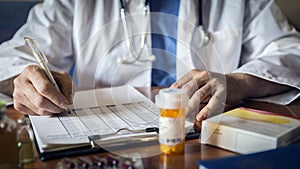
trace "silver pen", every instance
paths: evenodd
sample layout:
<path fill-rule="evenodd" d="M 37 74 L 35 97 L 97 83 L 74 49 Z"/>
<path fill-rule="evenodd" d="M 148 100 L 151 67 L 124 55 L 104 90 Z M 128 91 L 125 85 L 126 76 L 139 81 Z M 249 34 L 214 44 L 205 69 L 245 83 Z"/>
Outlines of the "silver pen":
<path fill-rule="evenodd" d="M 40 50 L 38 42 L 34 39 L 28 37 L 24 37 L 25 40 L 28 46 L 31 48 L 32 52 L 39 64 L 41 66 L 45 73 L 47 77 L 53 86 L 60 92 L 61 92 L 50 70 L 48 67 L 48 61 L 46 57 L 42 51 Z"/>
<path fill-rule="evenodd" d="M 42 51 L 40 50 L 38 42 L 34 39 L 28 37 L 24 37 L 25 40 L 29 47 L 31 48 L 32 52 L 39 64 L 41 66 L 50 82 L 60 93 L 61 91 L 56 82 L 47 64 L 48 64 L 48 60 Z M 68 112 L 70 112 L 70 109 L 68 108 L 65 110 Z"/>

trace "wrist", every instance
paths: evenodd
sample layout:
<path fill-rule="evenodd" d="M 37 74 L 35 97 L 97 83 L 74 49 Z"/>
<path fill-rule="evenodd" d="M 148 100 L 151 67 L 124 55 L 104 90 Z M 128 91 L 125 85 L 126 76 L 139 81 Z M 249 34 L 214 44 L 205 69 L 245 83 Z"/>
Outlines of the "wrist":
<path fill-rule="evenodd" d="M 12 96 L 14 88 L 14 86 L 13 82 L 16 77 L 15 75 L 14 77 L 12 77 L 8 79 L 1 81 L 0 82 L 0 92 L 8 96 Z"/>
<path fill-rule="evenodd" d="M 230 89 L 231 85 L 230 83 L 234 84 L 232 85 L 238 90 L 232 92 L 239 91 L 241 94 L 242 99 L 249 98 L 254 98 L 265 97 L 274 95 L 282 93 L 288 91 L 292 89 L 292 87 L 269 81 L 252 75 L 241 73 L 232 73 L 227 75 L 228 85 Z M 227 92 L 231 92 L 233 90 L 229 91 Z"/>
<path fill-rule="evenodd" d="M 252 81 L 251 82 L 251 77 L 248 76 L 251 76 L 246 74 L 240 73 L 231 73 L 226 75 L 227 89 L 227 95 L 233 95 L 234 100 L 236 100 L 240 101 L 246 98 L 252 97 L 252 93 L 256 91 L 253 91 L 253 87 L 254 85 Z M 231 98 L 233 97 L 228 97 Z"/>

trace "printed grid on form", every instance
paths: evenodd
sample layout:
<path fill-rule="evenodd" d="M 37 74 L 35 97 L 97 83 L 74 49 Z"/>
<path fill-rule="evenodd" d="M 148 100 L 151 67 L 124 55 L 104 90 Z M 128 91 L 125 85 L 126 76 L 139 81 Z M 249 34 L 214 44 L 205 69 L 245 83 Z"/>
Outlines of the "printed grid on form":
<path fill-rule="evenodd" d="M 64 136 L 70 138 L 86 137 L 90 135 L 100 134 L 105 134 L 112 133 L 121 128 L 128 128 L 134 130 L 144 129 L 148 127 L 158 127 L 159 117 L 159 112 L 157 107 L 147 104 L 143 102 L 139 102 L 135 103 L 131 103 L 119 105 L 114 105 L 98 107 L 92 107 L 85 109 L 76 109 L 71 112 L 60 115 L 58 117 L 68 134 Z M 129 132 L 125 131 L 119 134 L 126 134 Z"/>

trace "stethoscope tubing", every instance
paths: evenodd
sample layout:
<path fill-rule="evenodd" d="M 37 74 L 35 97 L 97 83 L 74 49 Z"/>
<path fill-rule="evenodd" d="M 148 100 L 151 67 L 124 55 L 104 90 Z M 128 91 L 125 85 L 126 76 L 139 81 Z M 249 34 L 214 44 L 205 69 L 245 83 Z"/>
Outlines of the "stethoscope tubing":
<path fill-rule="evenodd" d="M 148 9 L 149 7 L 148 0 L 145 0 L 144 9 L 144 18 L 145 16 L 144 27 L 145 33 L 142 34 L 140 48 L 138 52 L 137 51 L 138 55 L 137 56 L 135 55 L 134 54 L 133 46 L 130 40 L 129 35 L 128 27 L 126 19 L 125 2 L 124 4 L 123 0 L 120 0 L 121 7 L 120 9 L 120 13 L 121 17 L 122 25 L 124 32 L 126 40 L 126 45 L 129 51 L 133 56 L 133 60 L 129 61 L 127 56 L 124 60 L 124 58 L 118 58 L 118 62 L 124 64 L 132 64 L 136 62 L 152 62 L 156 59 L 155 56 L 151 55 L 149 58 L 144 60 L 140 59 L 143 51 L 146 45 L 146 39 L 147 25 Z"/>

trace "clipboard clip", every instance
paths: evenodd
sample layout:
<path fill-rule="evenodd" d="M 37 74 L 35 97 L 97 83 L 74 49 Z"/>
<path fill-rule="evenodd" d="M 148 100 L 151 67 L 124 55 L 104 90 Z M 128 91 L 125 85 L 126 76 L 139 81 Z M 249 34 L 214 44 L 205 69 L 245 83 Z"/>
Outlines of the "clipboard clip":
<path fill-rule="evenodd" d="M 159 131 L 159 128 L 155 127 L 148 127 L 148 128 L 136 130 L 134 130 L 127 128 L 121 128 L 116 131 L 115 132 L 101 135 L 94 135 L 88 136 L 89 142 L 91 146 L 91 148 L 96 149 L 94 148 L 99 148 L 99 145 L 95 142 L 98 140 L 99 140 L 110 137 L 115 136 L 119 134 L 121 132 L 127 131 L 127 132 L 135 134 L 134 133 L 138 134 L 136 133 L 145 133 L 156 132 L 158 135 Z"/>

